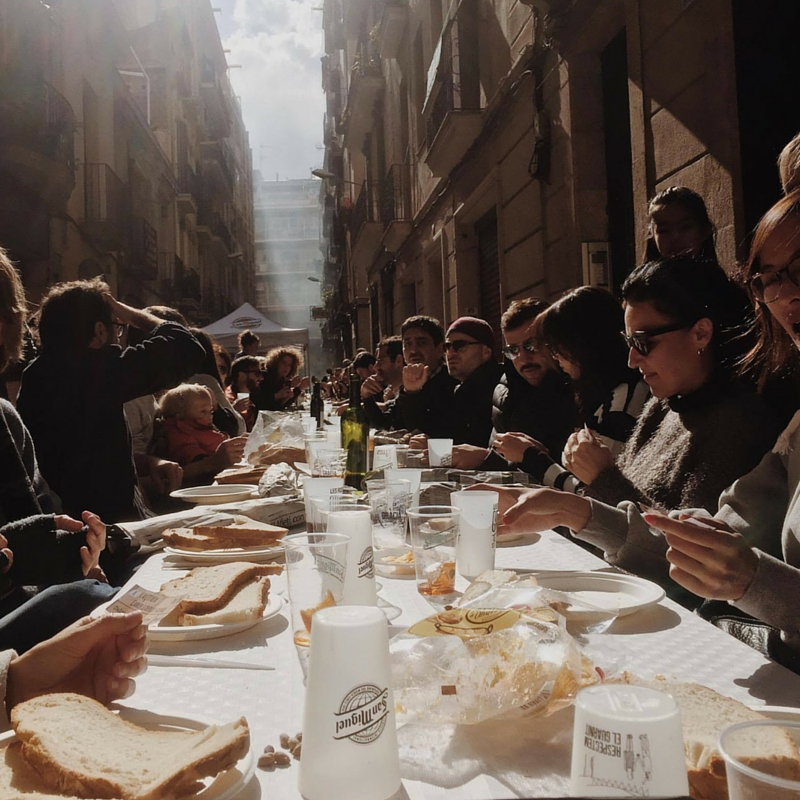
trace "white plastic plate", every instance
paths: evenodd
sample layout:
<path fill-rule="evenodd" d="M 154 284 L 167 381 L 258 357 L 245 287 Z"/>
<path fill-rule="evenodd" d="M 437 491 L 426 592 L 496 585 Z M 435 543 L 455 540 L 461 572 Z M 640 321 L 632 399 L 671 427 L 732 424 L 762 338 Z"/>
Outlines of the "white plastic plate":
<path fill-rule="evenodd" d="M 566 571 L 562 572 L 533 573 L 541 586 L 566 593 L 585 603 L 600 608 L 618 609 L 619 616 L 626 616 L 661 601 L 665 595 L 664 589 L 657 584 L 639 577 L 625 574 L 594 571 Z"/>
<path fill-rule="evenodd" d="M 192 503 L 203 504 L 217 504 L 235 502 L 253 498 L 257 493 L 257 486 L 241 484 L 221 484 L 219 485 L 193 487 L 176 490 L 170 493 L 171 497 Z"/>

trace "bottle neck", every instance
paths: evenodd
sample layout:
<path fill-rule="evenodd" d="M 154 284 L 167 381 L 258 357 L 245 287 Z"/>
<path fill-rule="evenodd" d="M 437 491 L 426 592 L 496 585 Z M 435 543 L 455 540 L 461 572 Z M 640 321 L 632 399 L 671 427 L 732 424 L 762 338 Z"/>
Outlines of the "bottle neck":
<path fill-rule="evenodd" d="M 357 375 L 353 375 L 350 380 L 349 389 L 349 408 L 358 408 L 361 404 L 360 381 Z"/>

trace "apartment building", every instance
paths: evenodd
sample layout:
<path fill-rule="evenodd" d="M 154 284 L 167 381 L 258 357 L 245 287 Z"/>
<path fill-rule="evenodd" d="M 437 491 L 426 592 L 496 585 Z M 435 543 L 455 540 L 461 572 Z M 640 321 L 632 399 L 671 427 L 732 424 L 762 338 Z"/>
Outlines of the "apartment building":
<path fill-rule="evenodd" d="M 36 301 L 53 282 L 104 275 L 120 298 L 135 305 L 162 303 L 178 307 L 196 323 L 206 323 L 228 312 L 252 296 L 254 263 L 251 156 L 239 105 L 233 94 L 210 0 L 77 0 L 42 3 L 37 0 L 10 0 L 0 5 L 0 35 L 3 45 L 0 63 L 0 196 L 0 240 L 18 263 L 31 300 Z"/>
<path fill-rule="evenodd" d="M 322 261 L 320 250 L 320 181 L 310 179 L 278 180 L 273 181 L 263 180 L 260 172 L 256 170 L 254 203 L 256 268 L 255 279 L 255 305 L 266 316 L 287 328 L 306 328 L 309 332 L 308 358 L 310 374 L 322 375 L 329 362 L 323 353 L 320 322 L 313 317 L 311 308 L 319 308 L 321 301 Z"/>
<path fill-rule="evenodd" d="M 511 299 L 533 295 L 554 298 L 569 287 L 591 282 L 615 291 L 645 251 L 647 199 L 670 185 L 687 185 L 704 195 L 716 227 L 720 262 L 732 269 L 758 216 L 780 195 L 774 161 L 783 144 L 800 129 L 799 89 L 787 57 L 800 15 L 798 4 L 720 0 L 325 0 L 323 79 L 328 101 L 324 123 L 325 168 L 334 201 L 325 214 L 325 279 L 332 287 L 324 333 L 346 354 L 395 331 L 409 313 L 427 313 L 448 323 L 461 314 L 477 314 L 499 328 L 499 316 Z"/>

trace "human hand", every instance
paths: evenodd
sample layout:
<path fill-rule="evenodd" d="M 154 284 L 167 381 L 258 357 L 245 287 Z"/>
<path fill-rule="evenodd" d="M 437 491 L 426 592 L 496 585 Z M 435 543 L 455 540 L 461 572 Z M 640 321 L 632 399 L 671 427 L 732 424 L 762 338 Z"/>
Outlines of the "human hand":
<path fill-rule="evenodd" d="M 609 448 L 590 431 L 584 427 L 570 436 L 565 446 L 563 454 L 563 465 L 586 485 L 591 485 L 603 470 L 615 465 L 615 460 Z"/>
<path fill-rule="evenodd" d="M 579 531 L 585 527 L 591 517 L 591 508 L 588 500 L 580 496 L 544 487 L 514 488 L 490 486 L 483 487 L 499 493 L 498 517 L 499 522 L 498 533 L 515 533 L 536 532 L 553 528 L 560 525 Z"/>
<path fill-rule="evenodd" d="M 238 412 L 243 415 L 249 413 L 253 406 L 252 402 L 249 397 L 245 397 L 235 401 L 233 404 L 233 408 Z"/>
<path fill-rule="evenodd" d="M 7 558 L 7 562 L 0 570 L 0 575 L 9 571 L 13 563 L 13 553 L 8 547 L 8 541 L 4 536 L 0 535 L 0 552 Z"/>
<path fill-rule="evenodd" d="M 283 402 L 288 400 L 294 397 L 294 389 L 290 384 L 278 390 L 275 394 L 275 399 L 279 402 Z"/>
<path fill-rule="evenodd" d="M 86 544 L 80 548 L 83 575 L 87 576 L 98 568 L 100 553 L 104 550 L 106 541 L 106 526 L 98 516 L 88 511 L 83 511 L 81 522 L 66 515 L 56 515 L 54 519 L 55 525 L 58 530 L 73 532 L 79 532 L 85 524 L 88 529 L 86 533 Z"/>
<path fill-rule="evenodd" d="M 155 458 L 151 462 L 150 476 L 158 491 L 162 494 L 166 495 L 180 487 L 183 480 L 183 470 L 180 465 L 174 462 L 163 459 Z"/>
<path fill-rule="evenodd" d="M 384 387 L 383 384 L 377 376 L 373 375 L 367 378 L 361 385 L 361 397 L 365 400 L 373 397 L 382 396 Z"/>
<path fill-rule="evenodd" d="M 406 392 L 416 392 L 421 390 L 429 378 L 430 372 L 429 368 L 425 365 L 421 364 L 410 364 L 403 367 L 403 385 Z"/>
<path fill-rule="evenodd" d="M 521 432 L 508 432 L 506 433 L 497 434 L 492 444 L 493 449 L 509 462 L 518 463 L 523 460 L 525 453 L 531 446 L 542 452 L 547 453 L 547 448 L 535 439 Z"/>
<path fill-rule="evenodd" d="M 428 444 L 427 445 L 428 438 L 426 434 L 416 434 L 411 436 L 408 443 L 411 450 L 427 450 Z"/>
<path fill-rule="evenodd" d="M 663 531 L 669 547 L 666 556 L 670 564 L 670 577 L 682 586 L 700 597 L 721 600 L 738 600 L 746 593 L 755 576 L 759 558 L 742 536 L 722 521 L 706 517 L 696 518 L 683 514 L 677 520 L 659 513 L 647 513 L 642 516 L 647 524 Z M 699 519 L 700 523 L 690 522 L 691 519 Z"/>
<path fill-rule="evenodd" d="M 302 392 L 309 388 L 310 384 L 310 377 L 304 376 L 300 381 L 298 385 Z"/>
<path fill-rule="evenodd" d="M 247 440 L 247 436 L 240 436 L 223 441 L 218 447 L 215 454 L 221 469 L 234 465 L 242 459 L 244 450 Z"/>
<path fill-rule="evenodd" d="M 105 704 L 130 696 L 136 687 L 132 679 L 146 671 L 147 628 L 143 625 L 141 611 L 125 614 L 111 614 L 94 619 L 85 617 L 53 637 L 39 644 L 12 661 L 9 669 L 6 702 L 9 711 L 18 703 L 46 693 L 63 692 L 75 692 L 95 699 Z"/>
<path fill-rule="evenodd" d="M 452 467 L 459 469 L 477 469 L 483 462 L 489 454 L 489 449 L 466 444 L 452 446 Z"/>

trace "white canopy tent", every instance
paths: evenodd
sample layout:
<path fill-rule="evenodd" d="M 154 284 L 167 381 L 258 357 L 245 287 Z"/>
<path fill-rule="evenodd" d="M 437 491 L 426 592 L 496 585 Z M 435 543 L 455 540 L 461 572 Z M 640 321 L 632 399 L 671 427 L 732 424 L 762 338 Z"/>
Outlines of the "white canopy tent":
<path fill-rule="evenodd" d="M 265 352 L 275 346 L 296 346 L 306 349 L 309 342 L 309 334 L 306 328 L 295 329 L 285 327 L 264 315 L 253 306 L 246 302 L 236 310 L 216 322 L 202 329 L 222 346 L 233 353 L 238 350 L 238 337 L 244 330 L 250 330 L 259 337 L 261 344 L 259 350 Z"/>

